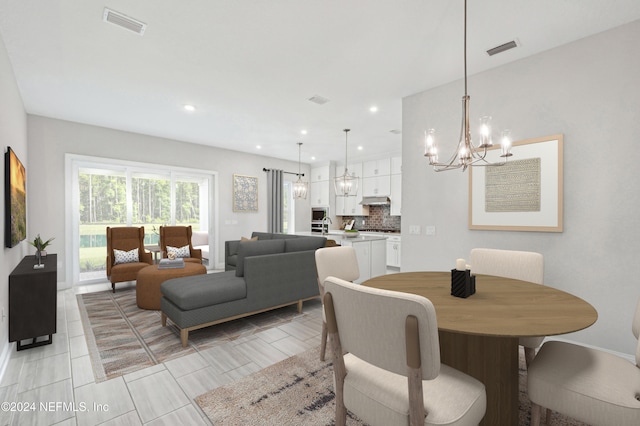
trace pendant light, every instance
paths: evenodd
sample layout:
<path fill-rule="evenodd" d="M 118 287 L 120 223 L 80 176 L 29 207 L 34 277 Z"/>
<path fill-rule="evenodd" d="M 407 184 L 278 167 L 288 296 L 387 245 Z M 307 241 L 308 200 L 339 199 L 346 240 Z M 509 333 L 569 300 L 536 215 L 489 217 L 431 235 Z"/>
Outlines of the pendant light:
<path fill-rule="evenodd" d="M 345 167 L 343 175 L 335 177 L 334 184 L 336 196 L 345 197 L 356 196 L 358 191 L 359 178 L 354 174 L 349 174 L 348 169 L 347 153 L 348 139 L 348 133 L 351 129 L 344 129 L 345 135 Z"/>
<path fill-rule="evenodd" d="M 297 172 L 298 179 L 293 186 L 293 195 L 294 199 L 306 199 L 308 191 L 308 182 L 302 181 L 301 164 L 301 148 L 302 142 L 297 143 L 299 150 L 298 173 Z"/>

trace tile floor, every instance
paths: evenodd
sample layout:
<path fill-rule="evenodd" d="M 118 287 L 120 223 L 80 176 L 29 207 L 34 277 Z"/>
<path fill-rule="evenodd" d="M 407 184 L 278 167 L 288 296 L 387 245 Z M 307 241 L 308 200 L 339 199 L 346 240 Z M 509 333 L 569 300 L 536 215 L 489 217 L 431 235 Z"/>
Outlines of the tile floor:
<path fill-rule="evenodd" d="M 319 299 L 304 303 L 303 315 L 297 316 L 292 322 L 221 344 L 215 347 L 160 364 L 123 376 L 99 383 L 95 383 L 75 294 L 110 289 L 110 284 L 101 284 L 58 291 L 57 331 L 52 344 L 17 352 L 14 347 L 9 364 L 0 383 L 0 402 L 15 402 L 14 409 L 21 403 L 22 411 L 0 411 L 0 425 L 172 425 L 207 425 L 211 424 L 194 401 L 195 397 L 218 386 L 235 380 L 318 345 L 321 332 L 321 305 Z"/>

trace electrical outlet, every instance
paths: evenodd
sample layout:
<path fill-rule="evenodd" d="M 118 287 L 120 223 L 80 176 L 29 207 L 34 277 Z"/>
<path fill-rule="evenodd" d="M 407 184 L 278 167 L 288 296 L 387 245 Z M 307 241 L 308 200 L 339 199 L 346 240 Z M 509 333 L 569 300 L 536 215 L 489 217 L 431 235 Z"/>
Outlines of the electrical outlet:
<path fill-rule="evenodd" d="M 409 228 L 409 234 L 414 235 L 420 235 L 421 232 L 420 225 L 411 225 Z"/>
<path fill-rule="evenodd" d="M 432 236 L 436 235 L 436 227 L 434 226 L 426 226 L 425 229 L 425 235 Z"/>
<path fill-rule="evenodd" d="M 2 307 L 1 312 L 1 322 L 4 322 L 5 318 L 5 309 L 6 308 Z"/>

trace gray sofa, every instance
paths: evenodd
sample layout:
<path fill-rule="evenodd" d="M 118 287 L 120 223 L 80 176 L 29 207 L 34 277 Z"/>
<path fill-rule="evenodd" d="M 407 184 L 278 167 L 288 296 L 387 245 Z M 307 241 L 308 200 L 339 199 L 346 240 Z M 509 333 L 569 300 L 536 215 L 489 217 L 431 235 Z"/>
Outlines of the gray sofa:
<path fill-rule="evenodd" d="M 232 240 L 230 241 L 225 241 L 225 271 L 235 270 L 237 264 L 238 250 L 241 240 Z M 256 237 L 259 241 L 263 240 L 280 239 L 308 238 L 296 235 L 276 233 L 258 232 L 253 231 L 251 237 L 252 239 Z"/>
<path fill-rule="evenodd" d="M 317 272 L 315 262 L 315 250 L 325 246 L 326 238 L 314 237 L 288 236 L 296 238 L 282 238 L 280 234 L 253 233 L 259 237 L 258 241 L 237 242 L 236 261 L 236 269 L 218 273 L 173 279 L 164 282 L 161 286 L 162 325 L 166 326 L 167 317 L 181 330 L 180 336 L 182 345 L 187 346 L 189 332 L 201 328 L 289 305 L 297 304 L 300 313 L 303 301 L 318 297 Z"/>

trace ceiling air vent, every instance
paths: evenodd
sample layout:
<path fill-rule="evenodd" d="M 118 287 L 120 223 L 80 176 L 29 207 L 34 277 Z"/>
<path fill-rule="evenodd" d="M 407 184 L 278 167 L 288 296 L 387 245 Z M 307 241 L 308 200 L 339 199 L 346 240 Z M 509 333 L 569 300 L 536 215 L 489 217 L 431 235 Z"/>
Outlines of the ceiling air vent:
<path fill-rule="evenodd" d="M 308 100 L 319 105 L 323 105 L 330 101 L 328 99 L 318 95 L 315 95 L 308 99 Z"/>
<path fill-rule="evenodd" d="M 486 51 L 489 56 L 492 56 L 514 48 L 518 47 L 518 43 L 514 40 L 508 42 L 490 49 Z"/>
<path fill-rule="evenodd" d="M 103 21 L 116 25 L 128 30 L 136 33 L 142 36 L 146 29 L 147 25 L 140 21 L 136 20 L 118 12 L 105 8 L 103 15 Z"/>

